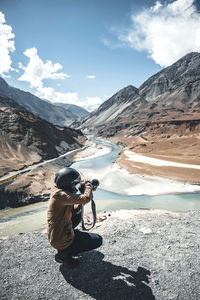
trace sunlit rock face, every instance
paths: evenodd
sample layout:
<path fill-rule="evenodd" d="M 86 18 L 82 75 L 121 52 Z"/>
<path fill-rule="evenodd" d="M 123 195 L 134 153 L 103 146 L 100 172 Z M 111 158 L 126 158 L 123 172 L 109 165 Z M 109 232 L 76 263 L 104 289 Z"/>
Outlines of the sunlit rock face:
<path fill-rule="evenodd" d="M 17 170 L 23 167 L 23 166 L 32 164 L 41 160 L 53 158 L 59 156 L 59 155 L 74 149 L 80 148 L 85 139 L 81 131 L 65 127 L 56 126 L 30 113 L 21 107 L 14 101 L 12 99 L 0 96 L 0 128 L 1 126 L 0 139 L 1 160 L 0 177 L 12 170 Z"/>
<path fill-rule="evenodd" d="M 195 120 L 200 119 L 200 53 L 190 53 L 185 56 L 172 65 L 164 69 L 151 77 L 141 85 L 138 89 L 133 86 L 129 86 L 121 90 L 105 102 L 95 111 L 85 118 L 81 126 L 86 129 L 102 136 L 111 137 L 118 135 L 135 135 L 145 131 L 148 126 L 149 128 L 149 123 L 156 123 L 157 125 L 161 122 L 176 121 L 182 126 L 181 120 Z"/>

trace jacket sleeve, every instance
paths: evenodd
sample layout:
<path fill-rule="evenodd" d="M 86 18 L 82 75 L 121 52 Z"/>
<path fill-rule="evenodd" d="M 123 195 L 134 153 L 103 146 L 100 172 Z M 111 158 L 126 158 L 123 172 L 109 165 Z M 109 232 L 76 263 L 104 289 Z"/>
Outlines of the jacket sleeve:
<path fill-rule="evenodd" d="M 92 198 L 92 187 L 90 183 L 86 183 L 85 186 L 85 190 L 84 194 L 79 194 L 81 195 L 75 194 L 69 194 L 63 191 L 60 191 L 58 197 L 59 197 L 59 201 L 62 205 L 66 206 L 64 205 L 84 204 L 85 204 L 89 202 Z"/>

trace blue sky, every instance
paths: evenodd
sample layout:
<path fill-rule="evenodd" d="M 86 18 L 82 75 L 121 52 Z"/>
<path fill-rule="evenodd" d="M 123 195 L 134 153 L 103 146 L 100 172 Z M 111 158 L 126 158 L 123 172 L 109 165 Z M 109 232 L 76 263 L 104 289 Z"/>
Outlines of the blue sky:
<path fill-rule="evenodd" d="M 149 77 L 191 51 L 200 51 L 200 26 L 199 1 L 189 0 L 162 1 L 144 0 L 56 0 L 0 0 L 0 73 L 9 84 L 27 91 L 54 102 L 63 102 L 77 104 L 91 111 L 120 89 L 131 84 L 138 87 Z"/>

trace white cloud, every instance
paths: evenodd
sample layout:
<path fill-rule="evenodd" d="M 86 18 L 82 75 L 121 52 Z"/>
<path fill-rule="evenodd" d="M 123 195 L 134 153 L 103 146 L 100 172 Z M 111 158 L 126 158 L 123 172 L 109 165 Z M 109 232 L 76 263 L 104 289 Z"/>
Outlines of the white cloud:
<path fill-rule="evenodd" d="M 162 6 L 162 4 L 158 1 L 157 0 L 155 6 L 154 6 L 151 8 L 153 12 L 155 12 L 159 10 Z"/>
<path fill-rule="evenodd" d="M 30 48 L 32 49 L 28 49 L 23 53 L 29 58 L 29 62 L 27 66 L 25 67 L 20 63 L 19 62 L 19 67 L 24 70 L 24 74 L 17 80 L 25 81 L 30 83 L 31 87 L 40 88 L 44 87 L 43 86 L 43 80 L 46 79 L 62 79 L 67 78 L 70 76 L 66 74 L 58 71 L 62 69 L 62 65 L 58 63 L 52 63 L 52 61 L 48 60 L 44 63 L 37 53 L 37 49 L 35 48 Z"/>
<path fill-rule="evenodd" d="M 79 99 L 78 94 L 79 93 L 73 93 L 67 92 L 69 93 L 63 93 L 55 91 L 54 88 L 50 87 L 38 87 L 37 89 L 36 96 L 40 97 L 41 98 L 46 99 L 52 102 L 70 103 L 77 104 L 75 105 L 80 105 L 82 104 Z"/>
<path fill-rule="evenodd" d="M 110 46 L 110 41 L 106 38 L 102 38 L 102 43 L 106 46 Z"/>
<path fill-rule="evenodd" d="M 11 63 L 12 65 L 12 61 L 10 56 L 10 52 L 12 52 L 15 50 L 14 41 L 15 40 L 13 40 L 15 36 L 12 32 L 12 27 L 6 24 L 5 17 L 5 16 L 0 10 L 0 75 L 6 77 L 8 77 L 9 76 L 4 74 L 7 73 L 10 71 L 16 71 L 16 70 L 12 68 Z"/>
<path fill-rule="evenodd" d="M 86 77 L 89 79 L 95 79 L 97 77 L 94 75 L 87 75 Z"/>
<path fill-rule="evenodd" d="M 98 105 L 102 103 L 102 100 L 98 97 L 90 98 L 92 97 L 87 97 L 83 100 L 80 100 L 78 93 L 74 92 L 67 92 L 65 93 L 56 91 L 53 87 L 45 87 L 43 81 L 45 79 L 51 78 L 52 79 L 64 79 L 70 76 L 64 73 L 59 72 L 62 68 L 61 64 L 57 63 L 53 63 L 48 60 L 45 64 L 42 60 L 38 55 L 36 48 L 32 48 L 27 50 L 23 53 L 30 59 L 26 67 L 20 62 L 18 64 L 19 68 L 25 72 L 23 74 L 18 80 L 29 82 L 31 87 L 35 89 L 35 95 L 42 99 L 46 99 L 54 103 L 57 102 L 73 104 L 83 107 L 89 111 L 94 110 Z M 91 80 L 96 77 L 93 75 L 89 75 Z"/>
<path fill-rule="evenodd" d="M 11 78 L 11 75 L 7 75 L 3 74 L 2 76 L 4 79 L 9 78 Z"/>
<path fill-rule="evenodd" d="M 82 107 L 91 112 L 92 111 L 98 107 L 102 102 L 101 98 L 99 97 L 86 97 L 86 99 L 80 100 L 79 97 L 78 93 L 74 92 L 74 93 L 71 92 L 63 93 L 55 91 L 54 88 L 50 87 L 38 87 L 36 93 L 34 94 L 40 98 L 45 99 L 46 99 L 54 103 L 57 102 L 63 103 L 74 104 Z"/>
<path fill-rule="evenodd" d="M 128 43 L 131 47 L 140 51 L 144 50 L 148 51 L 149 56 L 158 64 L 165 67 L 173 63 L 186 54 L 193 51 L 200 52 L 200 16 L 194 4 L 195 0 L 177 0 L 172 2 L 163 4 L 159 1 L 152 7 L 132 16 L 133 26 L 124 34 L 119 35 L 119 39 L 124 42 Z"/>
<path fill-rule="evenodd" d="M 36 89 L 35 95 L 41 98 L 54 102 L 72 103 L 74 102 L 79 103 L 78 94 L 76 93 L 63 93 L 55 91 L 53 87 L 45 87 L 43 81 L 45 79 L 62 79 L 70 77 L 66 73 L 58 72 L 62 69 L 62 65 L 59 63 L 53 63 L 48 59 L 45 64 L 38 55 L 36 48 L 27 49 L 24 54 L 30 59 L 26 67 L 20 62 L 18 63 L 18 67 L 24 71 L 23 75 L 17 80 L 29 82 L 31 87 Z"/>
<path fill-rule="evenodd" d="M 20 61 L 18 64 L 18 68 L 23 70 L 27 70 L 26 69 Z"/>
<path fill-rule="evenodd" d="M 99 97 L 86 97 L 85 108 L 89 111 L 91 112 L 92 111 L 99 107 L 102 103 L 103 102 L 101 98 Z"/>
<path fill-rule="evenodd" d="M 74 104 L 82 107 L 91 112 L 92 111 L 94 110 L 103 102 L 100 97 L 86 97 L 86 99 L 80 100 L 79 97 L 78 93 L 74 92 L 74 93 L 71 92 L 63 93 L 55 91 L 54 88 L 50 87 L 38 87 L 36 93 L 34 94 L 40 98 L 45 99 L 46 99 L 54 103 L 58 102 L 63 103 Z"/>
<path fill-rule="evenodd" d="M 110 48 L 115 50 L 116 49 L 122 48 L 126 46 L 126 44 L 121 42 L 123 41 L 121 39 L 120 43 L 118 39 L 117 42 L 109 37 L 110 38 L 102 38 L 101 40 L 104 45 Z M 110 30 L 111 33 L 117 35 L 115 34 L 119 31 L 115 28 L 113 26 Z"/>

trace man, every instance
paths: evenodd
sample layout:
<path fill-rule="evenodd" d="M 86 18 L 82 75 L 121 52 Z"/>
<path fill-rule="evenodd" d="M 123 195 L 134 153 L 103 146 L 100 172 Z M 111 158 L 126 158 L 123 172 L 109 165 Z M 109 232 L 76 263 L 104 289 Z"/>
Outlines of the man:
<path fill-rule="evenodd" d="M 77 267 L 79 261 L 73 257 L 82 252 L 98 248 L 102 245 L 102 237 L 96 234 L 74 230 L 81 220 L 81 206 L 92 200 L 93 185 L 88 181 L 84 181 L 84 192 L 81 194 L 76 194 L 77 192 L 76 185 L 81 182 L 81 176 L 75 169 L 66 167 L 60 170 L 56 175 L 55 180 L 56 188 L 52 195 L 48 206 L 47 219 L 47 233 L 49 242 L 58 252 L 55 256 L 55 261 Z"/>

